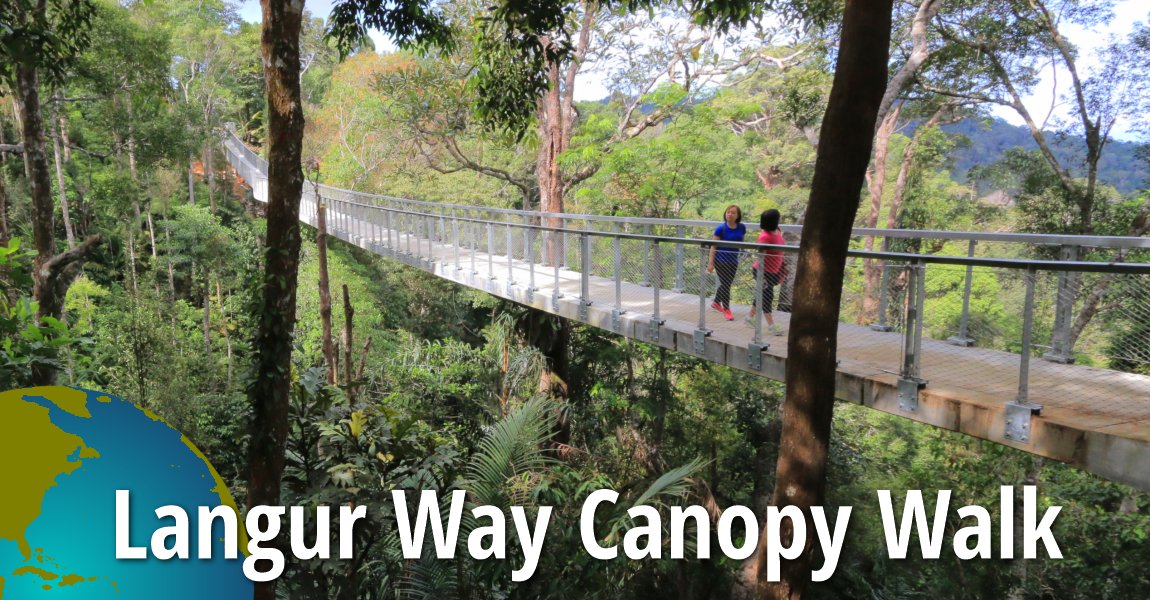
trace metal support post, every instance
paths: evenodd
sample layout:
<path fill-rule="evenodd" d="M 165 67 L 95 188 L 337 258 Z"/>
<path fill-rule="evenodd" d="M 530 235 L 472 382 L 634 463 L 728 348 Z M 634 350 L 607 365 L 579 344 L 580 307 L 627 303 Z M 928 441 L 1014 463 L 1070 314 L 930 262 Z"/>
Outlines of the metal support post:
<path fill-rule="evenodd" d="M 699 246 L 700 252 L 699 287 L 698 291 L 699 295 L 699 316 L 698 327 L 694 333 L 693 346 L 695 352 L 701 355 L 705 353 L 705 340 L 712 332 L 706 328 L 706 278 L 707 272 L 706 268 L 708 260 L 709 248 L 703 245 Z"/>
<path fill-rule="evenodd" d="M 681 242 L 676 244 L 676 276 L 675 283 L 671 290 L 672 292 L 681 293 L 686 290 L 685 279 L 685 268 L 684 264 L 685 258 L 685 250 L 684 246 Z M 676 227 L 676 235 L 678 239 L 684 239 L 684 227 L 680 225 Z"/>
<path fill-rule="evenodd" d="M 890 266 L 884 259 L 879 259 L 882 271 L 880 279 L 880 299 L 878 311 L 878 321 L 869 326 L 872 331 L 887 332 L 893 331 L 894 328 L 886 322 L 888 311 L 888 305 L 890 281 Z"/>
<path fill-rule="evenodd" d="M 394 247 L 392 239 L 393 223 L 392 211 L 389 208 L 385 213 L 385 223 L 387 240 L 386 242 L 389 255 L 394 257 Z"/>
<path fill-rule="evenodd" d="M 1063 271 L 1058 274 L 1057 294 L 1055 302 L 1055 319 L 1051 336 L 1050 350 L 1043 355 L 1043 359 L 1053 362 L 1065 364 L 1072 364 L 1075 360 L 1074 352 L 1070 342 L 1070 333 L 1073 322 L 1073 305 L 1077 294 L 1079 274 Z M 1062 245 L 1060 251 L 1059 260 L 1068 262 L 1078 260 L 1080 256 L 1080 246 Z"/>
<path fill-rule="evenodd" d="M 1032 415 L 1040 414 L 1042 406 L 1029 402 L 1028 395 L 1029 369 L 1031 351 L 1036 273 L 1034 269 L 1028 269 L 1026 276 L 1026 292 L 1024 308 L 1024 322 L 1019 374 L 1018 395 L 1013 401 L 1007 403 L 1005 408 L 1006 416 L 1004 435 L 1006 439 L 1024 443 L 1030 440 Z"/>
<path fill-rule="evenodd" d="M 478 274 L 476 263 L 477 245 L 476 232 L 478 224 L 473 221 L 469 221 L 467 225 L 468 233 L 468 237 L 471 244 L 470 252 L 471 274 L 473 276 Z M 469 219 L 472 215 L 472 211 L 468 210 L 465 214 Z"/>
<path fill-rule="evenodd" d="M 402 227 L 405 233 L 406 239 L 406 252 L 409 264 L 411 263 L 411 257 L 414 256 L 411 245 L 413 234 L 412 236 L 411 215 L 406 213 L 403 216 Z"/>
<path fill-rule="evenodd" d="M 919 259 L 915 264 L 907 266 L 908 281 L 905 308 L 906 319 L 904 335 L 903 359 L 898 382 L 899 392 L 899 406 L 902 410 L 914 412 L 918 409 L 918 391 L 928 382 L 920 377 L 922 329 L 922 314 L 925 292 L 925 263 Z"/>
<path fill-rule="evenodd" d="M 526 297 L 528 302 L 532 301 L 536 287 L 535 282 L 534 238 L 535 230 L 529 223 L 525 230 L 525 238 L 527 246 L 527 251 L 526 256 L 528 260 L 529 272 L 529 280 L 526 292 Z"/>
<path fill-rule="evenodd" d="M 505 221 L 506 238 L 505 249 L 507 256 L 507 273 L 506 292 L 509 296 L 512 294 L 514 285 L 513 276 L 513 235 L 511 223 L 511 215 L 507 214 Z"/>
<path fill-rule="evenodd" d="M 755 277 L 755 287 L 751 310 L 751 315 L 754 325 L 754 333 L 752 341 L 748 346 L 748 367 L 753 370 L 762 371 L 762 353 L 768 349 L 769 345 L 762 342 L 762 316 L 765 309 L 757 304 L 762 300 L 765 273 L 765 260 L 760 260 L 760 264 Z"/>
<path fill-rule="evenodd" d="M 651 285 L 650 280 L 650 273 L 649 262 L 651 246 L 650 240 L 646 239 L 643 242 L 643 248 L 642 263 L 643 269 L 641 285 L 645 287 Z M 643 236 L 650 236 L 651 232 L 650 224 L 644 222 L 642 229 Z"/>
<path fill-rule="evenodd" d="M 565 217 L 560 217 L 560 226 L 563 231 L 560 235 L 559 243 L 561 247 L 562 265 L 565 268 L 570 268 L 570 264 L 568 260 L 567 249 L 569 245 L 569 236 L 568 229 L 569 225 Z"/>
<path fill-rule="evenodd" d="M 488 273 L 488 280 L 495 280 L 493 263 L 494 241 L 494 231 L 493 224 L 490 220 L 486 221 L 487 237 Z"/>
<path fill-rule="evenodd" d="M 459 222 L 457 216 L 454 206 L 451 210 L 452 234 L 452 240 L 455 268 L 456 271 L 461 270 L 459 250 L 460 242 Z"/>
<path fill-rule="evenodd" d="M 415 257 L 414 264 L 417 266 L 422 266 L 423 262 L 422 244 L 423 240 L 421 235 L 417 235 L 423 227 L 423 220 L 422 216 L 410 215 L 412 234 L 408 237 L 413 237 L 415 244 Z"/>
<path fill-rule="evenodd" d="M 622 269 L 622 263 L 621 240 L 617 235 L 613 239 L 614 267 L 613 280 L 614 278 L 615 305 L 612 315 L 612 325 L 613 329 L 616 333 L 621 332 L 622 324 L 622 316 L 626 311 L 622 308 L 621 299 Z"/>
<path fill-rule="evenodd" d="M 591 248 L 591 241 L 589 233 L 584 232 L 580 234 L 581 248 L 580 252 L 581 268 L 580 276 L 581 282 L 579 314 L 580 320 L 584 322 L 588 321 L 589 307 L 592 303 L 589 292 L 589 281 L 592 263 L 590 254 Z"/>
<path fill-rule="evenodd" d="M 653 294 L 653 314 L 650 322 L 648 334 L 650 341 L 658 343 L 661 339 L 660 330 L 663 321 L 660 314 L 660 288 L 662 280 L 662 272 L 661 247 L 658 240 L 655 240 L 653 244 L 655 278 L 652 286 Z"/>
<path fill-rule="evenodd" d="M 973 265 L 967 265 L 965 278 L 965 282 L 963 300 L 963 306 L 958 335 L 949 337 L 946 341 L 951 344 L 966 347 L 970 347 L 974 345 L 975 341 L 969 334 L 968 326 L 969 322 L 969 316 L 970 298 L 972 289 Z M 970 240 L 968 247 L 968 257 L 973 257 L 975 252 L 976 244 L 976 240 Z"/>
<path fill-rule="evenodd" d="M 560 261 L 558 256 L 552 256 L 551 261 L 553 269 L 553 281 L 552 310 L 558 314 L 559 308 L 559 300 L 562 296 L 560 289 Z M 550 232 L 545 231 L 545 235 L 550 236 L 555 236 L 554 232 Z M 544 246 L 550 241 L 545 239 Z M 556 238 L 556 242 L 560 241 Z"/>
<path fill-rule="evenodd" d="M 435 228 L 436 222 L 431 214 L 427 213 L 423 219 L 427 236 L 427 244 L 426 265 L 428 269 L 434 271 L 433 265 L 435 261 L 434 248 Z"/>

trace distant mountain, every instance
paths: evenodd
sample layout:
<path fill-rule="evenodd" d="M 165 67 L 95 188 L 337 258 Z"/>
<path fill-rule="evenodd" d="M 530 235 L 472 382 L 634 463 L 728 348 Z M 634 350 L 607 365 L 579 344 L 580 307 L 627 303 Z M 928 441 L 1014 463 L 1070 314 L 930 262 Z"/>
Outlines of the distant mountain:
<path fill-rule="evenodd" d="M 965 135 L 971 141 L 970 145 L 961 147 L 952 152 L 951 157 L 955 162 L 954 176 L 964 180 L 970 168 L 976 165 L 987 165 L 998 162 L 1007 148 L 1020 147 L 1030 150 L 1036 150 L 1037 146 L 1027 127 L 1013 125 L 996 118 L 989 121 L 978 119 L 970 119 L 942 128 L 949 133 Z M 1111 140 L 1104 149 L 1099 166 L 1099 181 L 1112 186 L 1124 195 L 1150 187 L 1150 166 L 1135 155 L 1140 144 Z M 1053 135 L 1048 137 L 1057 156 L 1077 176 L 1085 176 L 1081 158 L 1084 144 L 1080 137 L 1059 140 Z"/>

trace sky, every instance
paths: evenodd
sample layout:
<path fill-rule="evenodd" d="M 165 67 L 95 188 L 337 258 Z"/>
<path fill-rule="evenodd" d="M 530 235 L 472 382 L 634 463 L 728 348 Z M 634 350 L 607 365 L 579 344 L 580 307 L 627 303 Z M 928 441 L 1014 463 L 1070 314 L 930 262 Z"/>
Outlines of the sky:
<path fill-rule="evenodd" d="M 1069 27 L 1065 30 L 1066 37 L 1079 46 L 1083 56 L 1078 64 L 1080 73 L 1088 74 L 1091 68 L 1097 66 L 1097 51 L 1105 45 L 1112 36 L 1123 37 L 1132 31 L 1136 23 L 1150 20 L 1150 4 L 1145 0 L 1117 0 L 1115 4 L 1114 17 L 1107 27 L 1092 31 Z M 1054 73 L 1050 68 L 1044 73 L 1042 82 L 1024 102 L 1032 115 L 1047 115 L 1055 97 L 1053 89 L 1056 82 L 1062 87 L 1058 95 L 1064 94 L 1069 77 L 1066 73 Z M 598 74 L 581 74 L 576 81 L 576 100 L 585 101 L 599 100 L 607 96 L 608 92 Z M 262 18 L 259 0 L 242 0 L 240 14 L 243 19 L 250 22 L 259 22 Z M 1145 135 L 1140 136 L 1131 130 L 1129 122 L 1120 122 L 1112 133 L 1114 138 L 1127 141 L 1145 141 Z M 307 0 L 306 9 L 314 15 L 328 15 L 334 0 Z M 1023 121 L 1012 108 L 996 107 L 991 112 L 996 116 L 1014 125 L 1022 125 Z M 369 31 L 378 51 L 393 51 L 396 47 L 380 31 Z M 1055 109 L 1055 114 L 1066 113 L 1070 107 L 1061 102 Z"/>

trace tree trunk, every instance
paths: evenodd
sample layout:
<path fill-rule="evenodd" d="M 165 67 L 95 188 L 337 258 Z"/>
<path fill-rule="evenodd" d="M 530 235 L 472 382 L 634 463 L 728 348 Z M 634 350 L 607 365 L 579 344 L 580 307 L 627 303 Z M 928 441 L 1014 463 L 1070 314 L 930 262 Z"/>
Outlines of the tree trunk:
<path fill-rule="evenodd" d="M 221 309 L 221 315 L 223 323 L 222 330 L 226 345 L 227 369 L 227 387 L 230 389 L 233 377 L 234 365 L 234 359 L 233 346 L 230 334 L 229 320 L 222 292 L 220 280 L 216 279 L 216 290 L 217 302 Z"/>
<path fill-rule="evenodd" d="M 304 2 L 298 0 L 261 0 L 262 12 L 261 48 L 268 99 L 268 186 L 267 225 L 263 300 L 255 341 L 257 368 L 250 390 L 253 414 L 248 460 L 250 465 L 247 506 L 279 505 L 281 480 L 284 468 L 288 422 L 292 340 L 296 311 L 296 296 L 301 238 L 298 217 L 303 181 L 301 158 L 304 127 L 299 75 L 300 69 L 299 44 Z M 254 599 L 275 600 L 275 581 L 255 584 Z"/>
<path fill-rule="evenodd" d="M 845 7 L 841 40 L 832 88 L 824 119 L 798 261 L 786 367 L 786 395 L 773 504 L 798 506 L 806 515 L 808 531 L 814 531 L 809 508 L 824 504 L 827 455 L 833 414 L 837 328 L 849 238 L 871 152 L 877 112 L 886 83 L 893 0 L 848 0 Z M 757 551 L 743 563 L 734 592 L 737 598 L 800 598 L 811 579 L 813 542 L 810 536 L 805 551 L 795 560 L 782 563 L 780 582 L 766 582 L 765 549 L 769 543 L 791 543 L 794 531 L 787 520 L 780 534 L 781 540 L 766 540 L 766 528 L 761 532 Z"/>
<path fill-rule="evenodd" d="M 171 253 L 170 231 L 165 227 L 165 238 L 169 248 L 167 255 L 167 270 L 170 292 L 174 300 L 176 293 L 174 278 L 174 268 Z"/>
<path fill-rule="evenodd" d="M 335 385 L 337 379 L 335 349 L 332 334 L 332 311 L 327 254 L 327 245 L 326 204 L 320 199 L 318 204 L 317 219 L 317 231 L 316 242 L 318 250 L 319 288 L 320 311 L 322 331 L 321 335 L 323 353 L 327 370 L 327 377 L 329 385 Z"/>
<path fill-rule="evenodd" d="M 71 223 L 69 206 L 63 170 L 63 160 L 59 130 L 54 120 L 52 126 L 52 135 L 55 169 L 59 199 L 67 243 L 69 249 L 75 248 L 75 235 Z M 60 110 L 57 104 L 56 110 Z"/>
<path fill-rule="evenodd" d="M 133 182 L 139 184 L 137 167 L 136 148 L 136 143 L 134 133 L 134 110 L 132 98 L 129 93 L 126 98 L 126 103 L 128 135 L 127 144 L 129 163 L 129 170 Z"/>
<path fill-rule="evenodd" d="M 215 214 L 216 210 L 214 195 L 215 180 L 212 164 L 212 143 L 206 142 L 204 147 L 203 156 L 203 165 L 208 185 L 209 211 Z"/>
<path fill-rule="evenodd" d="M 138 294 L 137 274 L 136 255 L 134 245 L 134 227 L 129 223 L 125 237 L 126 239 L 126 249 L 129 261 L 129 271 L 131 287 L 134 294 Z"/>
<path fill-rule="evenodd" d="M 373 337 L 369 335 L 367 338 L 361 351 L 360 361 L 356 373 L 356 381 L 361 380 L 364 378 L 366 367 L 366 363 L 372 344 Z"/>
<path fill-rule="evenodd" d="M 195 153 L 193 152 L 189 152 L 188 159 L 188 204 L 193 205 L 195 204 L 195 189 L 194 185 L 195 181 L 194 173 Z"/>
<path fill-rule="evenodd" d="M 564 213 L 564 201 L 565 187 L 558 163 L 558 157 L 566 148 L 568 141 L 563 134 L 563 111 L 559 86 L 559 62 L 549 62 L 548 67 L 548 75 L 551 85 L 545 95 L 540 99 L 537 112 L 539 116 L 539 147 L 536 159 L 536 177 L 538 182 L 540 211 L 547 213 Z M 561 235 L 551 235 L 545 264 L 553 265 L 562 260 L 560 256 L 562 246 Z M 548 217 L 545 222 L 546 227 L 558 228 L 562 226 L 562 221 L 555 217 Z"/>
<path fill-rule="evenodd" d="M 211 312 L 210 271 L 205 268 L 204 275 L 204 279 L 202 291 L 203 305 L 202 330 L 205 358 L 210 357 L 211 353 L 210 328 L 211 326 Z"/>
<path fill-rule="evenodd" d="M 354 309 L 350 301 L 349 292 L 347 285 L 343 283 L 342 288 L 345 321 L 343 334 L 345 382 L 348 387 L 348 400 L 354 402 L 354 394 L 351 387 L 353 380 L 354 371 L 353 346 L 353 331 Z"/>
<path fill-rule="evenodd" d="M 149 234 L 151 256 L 152 256 L 154 262 L 158 258 L 157 252 L 153 218 L 150 209 L 146 214 L 146 218 Z"/>
<path fill-rule="evenodd" d="M 65 110 L 64 95 L 62 90 L 57 90 L 54 96 L 56 102 L 55 107 L 56 123 L 62 148 L 62 154 L 64 162 L 68 162 L 72 160 L 71 151 L 71 145 L 68 133 L 67 111 Z"/>
<path fill-rule="evenodd" d="M 886 228 L 891 229 L 897 228 L 900 218 L 901 206 L 905 197 L 906 188 L 909 180 L 909 172 L 913 165 L 917 149 L 923 135 L 942 121 L 945 114 L 954 107 L 950 104 L 945 104 L 936 110 L 928 120 L 917 128 L 911 139 L 904 148 L 899 172 L 896 178 L 887 220 Z M 889 238 L 884 240 L 883 251 L 889 250 Z"/>
<path fill-rule="evenodd" d="M 24 139 L 23 126 L 24 119 L 20 105 L 20 100 L 16 97 L 20 95 L 19 88 L 19 83 L 17 83 L 16 95 L 12 99 L 12 111 L 14 120 L 14 124 L 18 137 Z M 26 152 L 22 154 L 24 163 L 25 177 L 28 181 L 32 181 L 32 169 L 29 155 Z"/>
<path fill-rule="evenodd" d="M 38 303 L 37 318 L 51 317 L 58 319 L 62 316 L 66 291 L 71 282 L 79 272 L 79 268 L 89 252 L 100 243 L 100 236 L 92 236 L 75 248 L 61 254 L 55 254 L 54 215 L 48 163 L 45 155 L 43 122 L 40 104 L 38 75 L 35 68 L 25 65 L 16 65 L 16 91 L 21 106 L 24 155 L 29 173 L 33 243 L 37 254 L 33 266 L 33 297 Z M 31 384 L 36 385 L 54 385 L 56 378 L 56 368 L 48 366 L 39 366 L 33 369 Z"/>
<path fill-rule="evenodd" d="M 521 321 L 521 326 L 525 326 L 525 336 L 529 343 L 541 353 L 545 360 L 540 376 L 538 390 L 556 401 L 560 408 L 556 430 L 551 439 L 553 445 L 564 446 L 570 443 L 571 426 L 567 405 L 570 394 L 570 363 L 569 350 L 571 334 L 571 326 L 567 320 L 555 317 L 547 313 L 528 306 L 528 316 Z"/>
<path fill-rule="evenodd" d="M 7 245 L 10 239 L 9 224 L 9 206 L 6 188 L 6 183 L 7 175 L 3 164 L 0 164 L 0 245 Z"/>
<path fill-rule="evenodd" d="M 881 209 L 886 177 L 886 166 L 890 137 L 897 123 L 901 110 L 901 105 L 897 105 L 883 120 L 875 136 L 874 167 L 869 177 L 868 190 L 870 197 L 870 207 L 864 226 L 872 229 L 876 227 Z M 876 322 L 879 303 L 878 289 L 883 266 L 882 261 L 871 259 L 864 261 L 864 282 L 863 307 L 858 323 L 865 324 Z M 869 234 L 865 239 L 864 246 L 866 251 L 873 251 L 875 236 Z"/>

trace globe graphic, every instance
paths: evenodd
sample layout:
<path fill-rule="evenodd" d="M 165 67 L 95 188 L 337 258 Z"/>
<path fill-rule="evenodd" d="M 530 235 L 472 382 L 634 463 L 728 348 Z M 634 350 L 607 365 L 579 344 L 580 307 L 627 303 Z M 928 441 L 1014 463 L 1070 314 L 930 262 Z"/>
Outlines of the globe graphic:
<path fill-rule="evenodd" d="M 0 534 L 0 598 L 7 600 L 39 599 L 227 599 L 252 598 L 252 585 L 241 572 L 246 538 L 240 537 L 238 559 L 225 559 L 223 526 L 218 518 L 211 532 L 211 559 L 201 559 L 197 523 L 198 507 L 236 506 L 226 486 L 208 462 L 187 438 L 152 414 L 123 399 L 93 391 L 63 387 L 39 387 L 0 393 Z M 160 540 L 172 548 L 174 538 L 163 536 L 175 529 L 176 517 L 156 517 L 155 509 L 174 504 L 186 510 L 189 558 L 162 560 L 152 555 L 153 534 L 161 529 Z M 116 559 L 117 490 L 129 490 L 128 539 L 129 545 L 148 549 L 145 559 Z"/>

